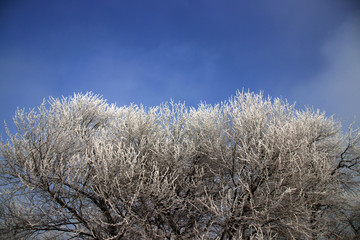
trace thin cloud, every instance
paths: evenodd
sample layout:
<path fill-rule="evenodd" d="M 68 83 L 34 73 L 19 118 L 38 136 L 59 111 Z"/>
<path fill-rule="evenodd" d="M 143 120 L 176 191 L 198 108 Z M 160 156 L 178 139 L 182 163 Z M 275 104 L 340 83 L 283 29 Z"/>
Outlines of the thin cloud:
<path fill-rule="evenodd" d="M 324 110 L 330 115 L 334 114 L 336 118 L 347 122 L 351 122 L 355 119 L 358 123 L 360 117 L 359 110 L 360 96 L 359 92 L 360 88 L 360 18 L 353 17 L 344 22 L 334 35 L 325 43 L 321 49 L 321 53 L 324 59 L 324 67 L 314 76 L 304 81 L 305 83 L 301 86 L 297 86 L 293 89 L 295 98 L 302 104 L 314 105 L 314 107 Z"/>

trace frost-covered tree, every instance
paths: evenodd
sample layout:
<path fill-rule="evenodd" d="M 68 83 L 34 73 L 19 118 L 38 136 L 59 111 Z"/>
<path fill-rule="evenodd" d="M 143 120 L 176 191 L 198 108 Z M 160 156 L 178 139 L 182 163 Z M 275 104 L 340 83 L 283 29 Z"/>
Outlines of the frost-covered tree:
<path fill-rule="evenodd" d="M 7 137 L 0 143 L 0 235 L 4 238 L 27 239 L 201 239 L 322 239 L 356 235 L 359 227 L 349 220 L 353 209 L 349 196 L 357 189 L 356 183 L 360 153 L 358 132 L 345 136 L 341 134 L 339 123 L 321 113 L 310 109 L 300 110 L 280 99 L 265 98 L 260 94 L 237 92 L 236 96 L 223 103 L 213 106 L 201 103 L 196 109 L 172 102 L 148 109 L 141 106 L 118 107 L 108 104 L 100 97 L 91 93 L 74 95 L 73 97 L 46 101 L 39 108 L 30 111 L 18 110 L 13 118 L 17 131 L 14 135 L 7 130 Z"/>

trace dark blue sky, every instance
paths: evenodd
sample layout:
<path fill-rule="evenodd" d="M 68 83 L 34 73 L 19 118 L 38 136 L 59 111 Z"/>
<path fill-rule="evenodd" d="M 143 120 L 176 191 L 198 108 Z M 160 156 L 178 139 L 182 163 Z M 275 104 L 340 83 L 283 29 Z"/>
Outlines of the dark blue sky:
<path fill-rule="evenodd" d="M 43 98 L 67 96 L 77 92 L 91 91 L 101 95 L 111 103 L 115 102 L 119 105 L 128 105 L 132 102 L 149 106 L 157 105 L 172 98 L 177 101 L 185 101 L 188 105 L 195 106 L 201 101 L 217 103 L 227 99 L 240 88 L 257 92 L 261 90 L 267 95 L 286 98 L 291 102 L 297 101 L 297 106 L 312 105 L 346 120 L 360 117 L 360 4 L 355 0 L 258 0 L 217 0 L 136 0 L 126 1 L 64 0 L 60 1 L 38 0 L 33 1 L 3 0 L 0 5 L 0 120 L 9 122 L 17 107 L 26 108 L 39 106 Z"/>

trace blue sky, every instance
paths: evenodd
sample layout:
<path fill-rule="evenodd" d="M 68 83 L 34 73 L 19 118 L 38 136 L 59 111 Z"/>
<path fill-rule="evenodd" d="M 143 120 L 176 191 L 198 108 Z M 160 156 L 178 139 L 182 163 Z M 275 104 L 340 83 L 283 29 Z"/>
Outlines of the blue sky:
<path fill-rule="evenodd" d="M 118 1 L 72 0 L 53 1 L 45 0 L 3 0 L 0 5 L 0 120 L 10 122 L 16 108 L 29 108 L 38 106 L 43 98 L 68 96 L 74 93 L 91 91 L 120 106 L 132 103 L 155 106 L 171 98 L 195 107 L 201 100 L 213 104 L 226 100 L 239 89 L 249 89 L 254 92 L 263 91 L 265 95 L 285 98 L 292 102 L 297 102 L 297 106 L 311 105 L 348 122 L 355 118 L 360 121 L 360 3 L 356 0 L 226 0 L 144 0 Z"/>

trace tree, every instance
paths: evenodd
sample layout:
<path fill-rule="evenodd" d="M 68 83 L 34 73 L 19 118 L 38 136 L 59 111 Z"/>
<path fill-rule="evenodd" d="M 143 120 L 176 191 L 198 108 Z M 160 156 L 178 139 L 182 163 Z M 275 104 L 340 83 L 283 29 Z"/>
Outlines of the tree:
<path fill-rule="evenodd" d="M 360 153 L 359 132 L 345 136 L 341 134 L 339 123 L 319 112 L 310 109 L 300 110 L 280 99 L 265 98 L 260 94 L 237 92 L 236 96 L 223 103 L 213 106 L 201 103 L 197 108 L 188 108 L 183 104 L 170 102 L 149 109 L 139 106 L 118 107 L 108 104 L 100 97 L 91 93 L 77 94 L 70 98 L 50 99 L 38 108 L 30 111 L 18 110 L 14 118 L 17 133 L 12 135 L 6 127 L 8 136 L 0 145 L 0 171 L 1 191 L 0 234 L 6 238 L 97 239 L 312 239 L 340 237 L 352 230 L 345 232 L 340 228 L 350 227 L 344 212 L 350 204 L 345 204 L 344 197 L 351 190 L 355 190 Z"/>

